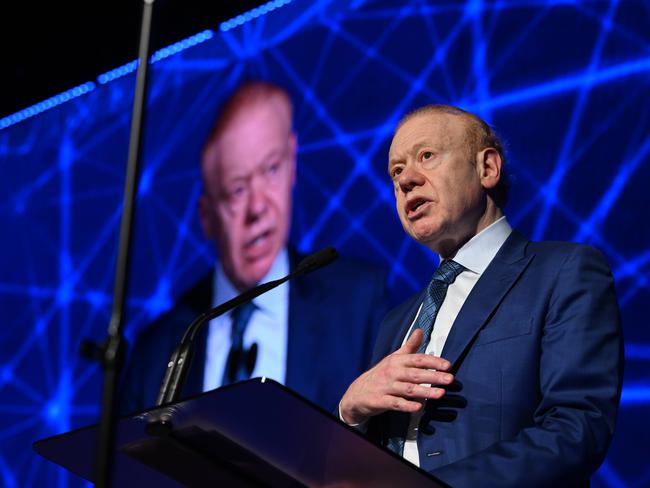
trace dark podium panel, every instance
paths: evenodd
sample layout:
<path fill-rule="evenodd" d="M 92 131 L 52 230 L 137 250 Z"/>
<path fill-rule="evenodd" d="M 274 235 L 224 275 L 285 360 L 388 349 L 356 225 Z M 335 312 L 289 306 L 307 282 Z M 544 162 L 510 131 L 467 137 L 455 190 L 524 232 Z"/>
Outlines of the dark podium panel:
<path fill-rule="evenodd" d="M 153 409 L 118 421 L 114 486 L 141 486 L 174 487 L 185 486 L 270 487 L 385 487 L 406 486 L 410 488 L 446 486 L 392 453 L 378 447 L 328 413 L 275 381 L 256 378 L 199 395 L 170 406 Z M 34 448 L 37 453 L 89 481 L 93 481 L 97 428 L 93 426 L 34 442 Z"/>

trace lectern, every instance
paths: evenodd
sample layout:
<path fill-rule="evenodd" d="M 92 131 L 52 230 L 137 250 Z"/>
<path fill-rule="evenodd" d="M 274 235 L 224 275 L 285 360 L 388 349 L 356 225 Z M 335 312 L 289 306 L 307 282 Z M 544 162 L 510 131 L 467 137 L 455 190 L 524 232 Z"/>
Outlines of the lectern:
<path fill-rule="evenodd" d="M 289 389 L 272 380 L 256 378 L 198 395 L 174 404 L 145 411 L 119 420 L 117 424 L 113 486 L 200 487 L 325 487 L 430 488 L 446 485 L 392 453 L 369 442 L 363 435 Z M 94 474 L 97 425 L 37 441 L 33 444 L 36 452 L 86 480 L 93 481 Z"/>

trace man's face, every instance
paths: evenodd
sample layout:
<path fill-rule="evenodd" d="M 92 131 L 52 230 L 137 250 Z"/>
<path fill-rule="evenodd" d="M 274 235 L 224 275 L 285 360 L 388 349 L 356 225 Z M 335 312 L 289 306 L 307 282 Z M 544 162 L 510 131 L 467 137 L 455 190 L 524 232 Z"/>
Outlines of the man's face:
<path fill-rule="evenodd" d="M 222 132 L 213 148 L 205 153 L 202 167 L 205 190 L 200 202 L 200 214 L 206 237 L 216 241 L 221 262 L 228 277 L 238 289 L 242 291 L 258 284 L 270 268 L 279 252 L 286 245 L 291 217 L 291 194 L 295 176 L 296 137 L 292 132 L 289 112 L 278 106 L 277 101 L 267 101 L 241 107 Z"/>
<path fill-rule="evenodd" d="M 467 132 L 467 123 L 463 117 L 455 114 L 431 112 L 417 115 L 406 121 L 395 134 L 389 152 L 389 173 L 394 185 L 397 210 L 402 224 L 406 232 L 417 241 L 446 257 L 453 253 L 477 231 L 478 222 L 485 209 L 486 199 L 481 183 L 480 170 L 476 156 L 470 148 Z"/>

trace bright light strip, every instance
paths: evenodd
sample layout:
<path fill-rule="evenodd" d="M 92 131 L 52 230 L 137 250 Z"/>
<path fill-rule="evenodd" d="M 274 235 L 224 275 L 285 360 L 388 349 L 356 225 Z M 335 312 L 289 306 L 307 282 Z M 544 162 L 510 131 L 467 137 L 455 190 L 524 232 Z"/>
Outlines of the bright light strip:
<path fill-rule="evenodd" d="M 166 58 L 210 39 L 214 36 L 213 30 L 205 30 L 186 39 L 175 43 L 156 52 L 151 58 L 151 64 Z"/>
<path fill-rule="evenodd" d="M 188 38 L 175 43 L 159 50 L 150 57 L 150 62 L 154 63 L 161 60 L 176 54 L 196 45 L 211 39 L 214 35 L 213 30 L 206 30 Z M 97 77 L 97 82 L 102 85 L 136 71 L 139 63 L 135 60 L 112 70 Z"/>
<path fill-rule="evenodd" d="M 45 100 L 6 117 L 0 119 L 0 130 L 11 126 L 26 119 L 33 117 L 45 111 L 81 96 L 95 89 L 96 85 L 92 82 L 87 82 Z"/>
<path fill-rule="evenodd" d="M 292 2 L 294 0 L 273 0 L 269 2 L 233 18 L 220 24 L 220 29 L 223 33 L 243 24 L 268 13 Z"/>
<path fill-rule="evenodd" d="M 136 60 L 123 65 L 108 72 L 100 75 L 97 78 L 98 83 L 105 84 L 109 82 L 122 77 L 136 70 L 138 65 L 138 61 Z"/>

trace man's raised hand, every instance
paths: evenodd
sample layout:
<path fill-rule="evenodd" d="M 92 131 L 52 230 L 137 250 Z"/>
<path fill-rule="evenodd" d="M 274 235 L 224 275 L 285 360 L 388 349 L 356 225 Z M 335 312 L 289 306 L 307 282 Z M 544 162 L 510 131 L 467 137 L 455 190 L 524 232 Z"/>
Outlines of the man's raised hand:
<path fill-rule="evenodd" d="M 448 360 L 427 354 L 418 354 L 417 351 L 422 342 L 423 334 L 421 329 L 416 329 L 402 346 L 359 377 L 352 383 L 342 398 L 340 405 L 342 419 L 349 424 L 359 424 L 378 414 L 388 410 L 394 410 L 412 413 L 421 409 L 423 404 L 420 400 L 427 399 L 439 399 L 445 394 L 445 390 L 435 385 L 447 385 L 453 382 L 453 375 L 446 372 L 452 367 Z"/>

